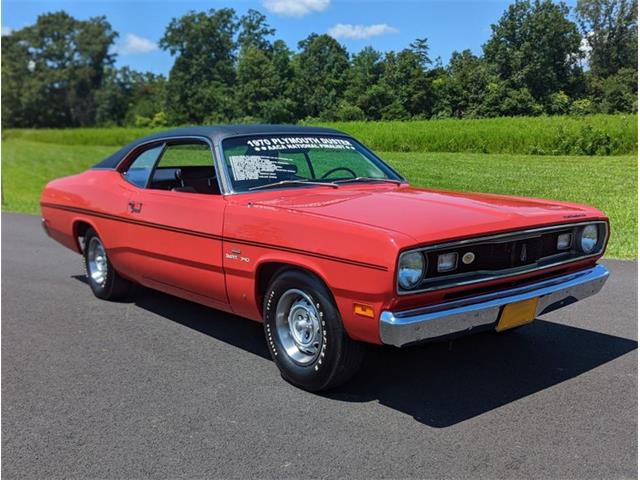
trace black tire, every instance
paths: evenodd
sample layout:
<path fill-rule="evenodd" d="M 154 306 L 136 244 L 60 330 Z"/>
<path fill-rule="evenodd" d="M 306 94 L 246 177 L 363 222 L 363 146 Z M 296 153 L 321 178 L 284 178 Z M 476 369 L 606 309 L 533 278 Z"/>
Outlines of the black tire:
<path fill-rule="evenodd" d="M 97 281 L 91 273 L 90 262 L 90 245 L 96 241 L 102 246 L 102 241 L 96 232 L 92 228 L 88 228 L 85 234 L 84 241 L 84 249 L 83 253 L 85 270 L 87 281 L 94 295 L 99 298 L 105 300 L 117 300 L 126 298 L 131 292 L 132 284 L 120 276 L 116 271 L 108 258 L 105 250 L 104 255 L 106 262 L 106 274 L 102 281 Z"/>
<path fill-rule="evenodd" d="M 266 291 L 263 308 L 264 330 L 269 350 L 284 379 L 294 385 L 305 390 L 315 392 L 337 387 L 351 378 L 360 367 L 364 354 L 364 345 L 349 338 L 343 326 L 341 317 L 330 292 L 321 280 L 301 270 L 284 270 L 274 278 Z M 282 311 L 278 314 L 279 303 L 296 294 L 290 292 L 301 292 L 313 302 L 313 312 L 317 312 L 321 331 L 320 342 L 315 359 L 309 359 L 307 364 L 296 361 L 287 351 L 283 345 L 283 341 L 284 317 Z M 290 318 L 294 308 L 303 298 L 288 309 Z M 298 354 L 303 351 L 299 350 L 293 354 Z"/>

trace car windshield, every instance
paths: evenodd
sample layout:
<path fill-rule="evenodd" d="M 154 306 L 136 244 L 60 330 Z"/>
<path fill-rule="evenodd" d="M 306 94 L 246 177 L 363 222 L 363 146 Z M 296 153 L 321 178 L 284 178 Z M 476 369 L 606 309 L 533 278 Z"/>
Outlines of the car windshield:
<path fill-rule="evenodd" d="M 234 191 L 239 192 L 269 188 L 295 188 L 313 185 L 336 186 L 351 182 L 400 181 L 404 180 L 388 166 L 355 140 L 345 136 L 319 135 L 298 135 L 286 134 L 236 137 L 224 140 L 222 144 L 225 162 Z"/>

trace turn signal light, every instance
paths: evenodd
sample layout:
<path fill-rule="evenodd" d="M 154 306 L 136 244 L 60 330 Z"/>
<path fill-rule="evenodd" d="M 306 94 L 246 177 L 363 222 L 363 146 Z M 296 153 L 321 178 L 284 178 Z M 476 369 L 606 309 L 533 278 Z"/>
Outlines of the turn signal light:
<path fill-rule="evenodd" d="M 358 303 L 354 304 L 354 313 L 357 315 L 370 318 L 374 318 L 374 310 L 371 306 L 363 304 L 356 304 Z"/>

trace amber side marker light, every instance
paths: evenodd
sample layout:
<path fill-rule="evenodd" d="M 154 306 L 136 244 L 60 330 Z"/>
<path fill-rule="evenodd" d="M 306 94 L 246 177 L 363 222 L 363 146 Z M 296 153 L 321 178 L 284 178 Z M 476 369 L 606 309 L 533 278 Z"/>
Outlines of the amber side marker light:
<path fill-rule="evenodd" d="M 374 318 L 374 310 L 371 306 L 363 304 L 359 304 L 355 303 L 354 306 L 354 313 L 357 315 L 370 318 Z"/>

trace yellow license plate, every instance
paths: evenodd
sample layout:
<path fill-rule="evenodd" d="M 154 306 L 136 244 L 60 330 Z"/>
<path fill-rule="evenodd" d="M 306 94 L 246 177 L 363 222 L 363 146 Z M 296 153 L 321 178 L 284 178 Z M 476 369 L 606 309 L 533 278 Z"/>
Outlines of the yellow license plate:
<path fill-rule="evenodd" d="M 538 302 L 538 297 L 530 299 L 505 305 L 496 328 L 498 332 L 524 325 L 532 322 L 535 318 Z"/>

